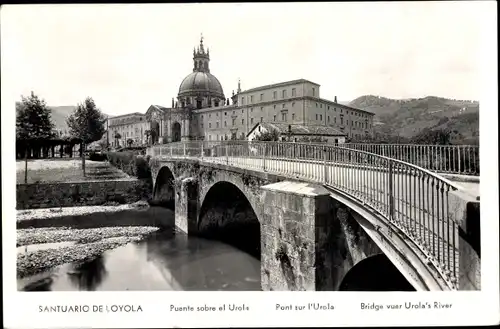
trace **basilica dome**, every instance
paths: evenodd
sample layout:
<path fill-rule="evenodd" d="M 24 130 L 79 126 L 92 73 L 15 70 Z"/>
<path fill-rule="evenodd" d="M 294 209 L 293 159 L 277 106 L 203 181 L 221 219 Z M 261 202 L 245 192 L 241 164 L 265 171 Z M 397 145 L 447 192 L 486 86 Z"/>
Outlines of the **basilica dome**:
<path fill-rule="evenodd" d="M 194 71 L 187 76 L 181 83 L 178 96 L 180 97 L 191 96 L 207 96 L 224 99 L 223 89 L 219 81 L 215 76 L 208 72 Z"/>

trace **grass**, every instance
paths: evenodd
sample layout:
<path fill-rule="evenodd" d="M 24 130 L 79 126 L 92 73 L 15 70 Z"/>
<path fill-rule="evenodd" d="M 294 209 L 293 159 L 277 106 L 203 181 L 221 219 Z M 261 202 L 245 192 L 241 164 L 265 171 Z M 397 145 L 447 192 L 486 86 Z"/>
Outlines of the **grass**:
<path fill-rule="evenodd" d="M 86 176 L 83 176 L 83 171 L 81 167 L 81 159 L 67 160 L 51 159 L 49 160 L 36 160 L 28 162 L 28 176 L 27 183 L 48 182 L 67 182 L 91 180 L 104 180 L 122 178 L 130 178 L 127 174 L 105 162 L 99 162 L 86 160 Z M 25 175 L 24 166 L 24 161 L 17 161 L 16 168 L 17 184 L 23 184 Z"/>

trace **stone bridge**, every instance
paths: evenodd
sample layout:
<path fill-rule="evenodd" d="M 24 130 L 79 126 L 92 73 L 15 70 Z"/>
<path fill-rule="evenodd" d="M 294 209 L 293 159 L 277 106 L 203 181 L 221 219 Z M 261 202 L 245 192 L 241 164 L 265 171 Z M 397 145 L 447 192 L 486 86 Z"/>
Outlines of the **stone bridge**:
<path fill-rule="evenodd" d="M 375 212 L 328 185 L 274 171 L 253 169 L 236 165 L 230 161 L 207 161 L 199 157 L 153 156 L 150 161 L 154 185 L 154 200 L 175 209 L 175 224 L 178 229 L 190 235 L 197 235 L 226 242 L 261 259 L 261 285 L 263 290 L 330 290 L 385 291 L 474 290 L 480 289 L 480 251 L 473 246 L 473 225 L 463 225 L 466 229 L 459 229 L 461 233 L 447 238 L 459 241 L 456 262 L 458 282 L 452 288 L 421 250 L 401 232 L 392 227 Z M 465 218 L 478 218 L 478 210 L 468 201 L 458 207 Z"/>
<path fill-rule="evenodd" d="M 175 223 L 178 229 L 190 235 L 198 235 L 226 242 L 261 259 L 262 290 L 356 290 L 360 291 L 409 290 L 480 290 L 479 198 L 472 192 L 426 170 L 412 164 L 367 152 L 340 147 L 308 146 L 303 150 L 289 143 L 273 143 L 274 151 L 257 145 L 195 145 L 182 143 L 177 145 L 155 147 L 148 150 L 154 183 L 154 198 L 159 202 L 175 209 Z"/>

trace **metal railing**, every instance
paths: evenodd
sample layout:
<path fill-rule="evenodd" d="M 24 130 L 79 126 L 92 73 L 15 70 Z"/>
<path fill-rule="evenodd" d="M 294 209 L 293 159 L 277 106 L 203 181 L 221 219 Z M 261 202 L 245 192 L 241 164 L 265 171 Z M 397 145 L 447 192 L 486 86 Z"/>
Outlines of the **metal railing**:
<path fill-rule="evenodd" d="M 360 150 L 404 161 L 426 169 L 441 173 L 456 174 L 478 176 L 480 171 L 479 164 L 479 145 L 430 145 L 408 144 L 376 144 L 354 143 L 344 143 L 343 147 Z"/>
<path fill-rule="evenodd" d="M 170 158 L 185 158 L 198 159 L 202 161 L 276 173 L 293 178 L 306 180 L 330 186 L 376 211 L 415 243 L 434 265 L 451 289 L 457 289 L 459 273 L 458 224 L 451 217 L 449 198 L 451 192 L 459 188 L 453 183 L 430 171 L 410 163 L 365 151 L 338 145 L 323 145 L 277 142 L 220 141 L 221 142 L 191 142 L 167 144 L 148 149 L 148 155 Z"/>

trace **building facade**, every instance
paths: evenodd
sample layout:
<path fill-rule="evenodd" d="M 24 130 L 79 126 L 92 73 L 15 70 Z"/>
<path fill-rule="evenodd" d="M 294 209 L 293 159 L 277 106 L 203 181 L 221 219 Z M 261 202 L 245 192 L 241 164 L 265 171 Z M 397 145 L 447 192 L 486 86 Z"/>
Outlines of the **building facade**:
<path fill-rule="evenodd" d="M 337 97 L 332 101 L 320 97 L 320 84 L 303 79 L 295 80 L 263 86 L 242 91 L 240 81 L 236 93 L 233 91 L 230 98 L 225 98 L 222 86 L 218 80 L 210 71 L 210 59 L 209 50 L 205 50 L 202 38 L 199 47 L 193 51 L 193 71 L 182 80 L 176 102 L 173 97 L 170 109 L 152 104 L 146 113 L 146 119 L 149 124 L 149 130 L 154 131 L 153 143 L 172 142 L 184 140 L 196 140 L 215 141 L 235 139 L 246 139 L 250 131 L 259 123 L 269 123 L 308 126 L 321 126 L 333 128 L 348 138 L 372 135 L 374 113 L 337 103 Z"/>
<path fill-rule="evenodd" d="M 111 146 L 118 147 L 124 147 L 128 145 L 137 146 L 143 145 L 147 143 L 148 134 L 147 132 L 150 128 L 150 124 L 148 123 L 144 114 L 136 112 L 136 113 L 127 114 L 108 118 L 107 127 L 108 131 L 106 137 L 109 135 L 109 142 Z"/>

